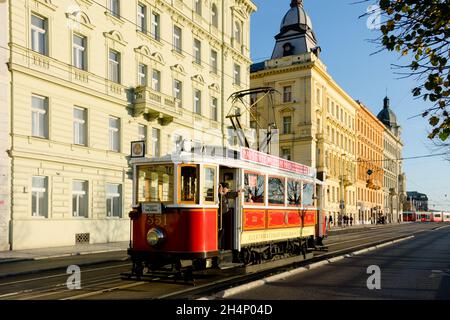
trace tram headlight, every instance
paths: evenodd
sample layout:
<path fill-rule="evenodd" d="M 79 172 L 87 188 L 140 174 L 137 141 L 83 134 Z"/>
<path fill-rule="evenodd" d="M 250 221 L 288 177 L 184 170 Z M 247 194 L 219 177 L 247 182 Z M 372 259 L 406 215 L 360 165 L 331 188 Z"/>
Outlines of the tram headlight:
<path fill-rule="evenodd" d="M 151 246 L 156 246 L 162 243 L 165 238 L 164 233 L 161 229 L 157 228 L 152 228 L 147 234 L 147 243 Z"/>

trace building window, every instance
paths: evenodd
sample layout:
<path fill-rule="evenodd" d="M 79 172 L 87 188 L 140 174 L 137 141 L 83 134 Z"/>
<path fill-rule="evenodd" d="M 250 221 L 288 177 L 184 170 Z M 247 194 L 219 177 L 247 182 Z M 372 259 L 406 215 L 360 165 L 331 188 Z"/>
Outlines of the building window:
<path fill-rule="evenodd" d="M 152 12 L 151 30 L 151 34 L 154 39 L 159 41 L 160 39 L 160 15 L 154 12 Z"/>
<path fill-rule="evenodd" d="M 173 83 L 173 95 L 177 101 L 181 104 L 182 98 L 182 82 L 178 80 L 175 79 Z"/>
<path fill-rule="evenodd" d="M 182 29 L 177 26 L 174 26 L 173 33 L 173 49 L 177 52 L 181 54 L 182 52 Z"/>
<path fill-rule="evenodd" d="M 72 190 L 72 205 L 73 217 L 88 217 L 88 181 L 73 181 Z"/>
<path fill-rule="evenodd" d="M 86 60 L 87 62 L 86 53 L 87 41 L 86 37 L 74 34 L 73 37 L 73 65 L 77 68 L 82 70 L 86 70 L 87 69 L 87 65 Z"/>
<path fill-rule="evenodd" d="M 116 83 L 120 83 L 121 79 L 120 68 L 120 53 L 116 51 L 110 49 L 109 54 L 109 80 Z"/>
<path fill-rule="evenodd" d="M 47 217 L 48 213 L 48 181 L 47 177 L 42 177 L 36 176 L 32 178 L 32 217 Z"/>
<path fill-rule="evenodd" d="M 218 10 L 216 4 L 212 4 L 211 13 L 211 22 L 214 27 L 218 28 L 219 21 L 218 20 Z"/>
<path fill-rule="evenodd" d="M 196 39 L 194 39 L 193 49 L 194 53 L 194 62 L 198 64 L 201 64 L 201 44 L 200 40 Z"/>
<path fill-rule="evenodd" d="M 75 107 L 73 113 L 73 126 L 74 144 L 86 146 L 87 144 L 87 110 L 83 108 L 81 108 Z"/>
<path fill-rule="evenodd" d="M 147 82 L 148 74 L 147 69 L 148 71 L 147 65 L 143 64 L 140 63 L 138 67 L 138 81 L 140 86 L 147 86 Z"/>
<path fill-rule="evenodd" d="M 282 148 L 282 158 L 286 160 L 290 160 L 292 159 L 291 156 L 291 149 L 289 148 Z"/>
<path fill-rule="evenodd" d="M 211 100 L 211 119 L 215 121 L 218 121 L 218 99 L 214 97 L 212 97 Z"/>
<path fill-rule="evenodd" d="M 183 136 L 178 134 L 174 134 L 173 137 L 173 152 L 180 152 L 182 148 Z"/>
<path fill-rule="evenodd" d="M 283 117 L 283 134 L 291 134 L 292 118 L 291 116 L 285 116 L 287 117 Z"/>
<path fill-rule="evenodd" d="M 107 217 L 116 217 L 121 218 L 122 216 L 122 186 L 119 184 L 107 184 L 106 187 L 106 201 L 107 213 Z"/>
<path fill-rule="evenodd" d="M 139 2 L 137 9 L 137 21 L 138 31 L 145 33 L 147 32 L 147 10 L 146 6 L 140 3 Z"/>
<path fill-rule="evenodd" d="M 194 112 L 199 115 L 201 115 L 201 91 L 199 90 L 194 90 Z"/>
<path fill-rule="evenodd" d="M 160 129 L 152 128 L 152 156 L 155 157 L 160 157 Z"/>
<path fill-rule="evenodd" d="M 237 64 L 234 64 L 234 84 L 238 86 L 242 85 L 241 84 L 241 66 Z"/>
<path fill-rule="evenodd" d="M 215 74 L 219 73 L 218 72 L 218 55 L 216 51 L 215 50 L 211 50 L 211 69 L 210 71 Z"/>
<path fill-rule="evenodd" d="M 292 100 L 292 88 L 291 86 L 287 86 L 283 88 L 283 102 L 286 103 L 291 102 Z"/>
<path fill-rule="evenodd" d="M 194 4 L 195 6 L 194 7 L 195 13 L 201 16 L 202 14 L 202 1 L 200 0 L 194 0 L 195 3 Z"/>
<path fill-rule="evenodd" d="M 160 92 L 161 90 L 161 74 L 159 70 L 153 69 L 152 72 L 152 89 L 155 91 Z"/>
<path fill-rule="evenodd" d="M 32 135 L 36 137 L 44 138 L 49 139 L 48 130 L 48 98 L 44 97 L 36 96 L 32 96 Z"/>
<path fill-rule="evenodd" d="M 318 87 L 316 90 L 316 101 L 317 105 L 321 106 L 321 91 Z"/>
<path fill-rule="evenodd" d="M 48 31 L 47 33 L 48 25 L 48 20 L 40 17 L 33 14 L 31 17 L 31 46 L 32 50 L 39 53 L 44 55 L 48 55 Z"/>
<path fill-rule="evenodd" d="M 110 8 L 110 13 L 115 16 L 119 18 L 120 16 L 120 0 L 110 0 L 109 3 L 110 5 L 109 10 Z"/>
<path fill-rule="evenodd" d="M 120 152 L 120 118 L 110 117 L 109 120 L 109 150 L 117 152 Z"/>
<path fill-rule="evenodd" d="M 237 43 L 241 43 L 242 42 L 241 23 L 237 21 L 234 24 L 234 37 L 236 42 L 237 40 Z"/>
<path fill-rule="evenodd" d="M 147 126 L 143 125 L 138 125 L 138 141 L 142 141 L 147 142 Z"/>

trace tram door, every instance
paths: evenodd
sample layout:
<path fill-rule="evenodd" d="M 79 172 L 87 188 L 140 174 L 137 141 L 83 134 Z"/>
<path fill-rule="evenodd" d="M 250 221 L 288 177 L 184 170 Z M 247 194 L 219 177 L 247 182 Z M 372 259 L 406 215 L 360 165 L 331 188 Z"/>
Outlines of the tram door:
<path fill-rule="evenodd" d="M 234 168 L 225 167 L 221 166 L 219 172 L 219 183 L 225 183 L 229 185 L 228 206 L 229 209 L 227 213 L 224 207 L 222 210 L 222 224 L 221 222 L 219 213 L 219 228 L 222 227 L 222 230 L 219 230 L 219 249 L 224 250 L 232 250 L 233 246 L 234 229 L 236 213 L 236 207 L 240 198 L 234 197 L 235 193 L 238 188 L 237 180 L 238 170 Z"/>

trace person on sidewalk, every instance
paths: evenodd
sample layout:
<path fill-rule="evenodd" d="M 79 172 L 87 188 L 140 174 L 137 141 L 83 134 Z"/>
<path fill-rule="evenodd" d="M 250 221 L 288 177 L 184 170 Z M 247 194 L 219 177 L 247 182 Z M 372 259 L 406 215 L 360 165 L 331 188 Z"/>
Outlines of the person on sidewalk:
<path fill-rule="evenodd" d="M 331 214 L 330 214 L 328 222 L 329 224 L 329 230 L 331 227 L 333 222 L 333 218 Z"/>
<path fill-rule="evenodd" d="M 353 224 L 353 216 L 350 216 L 350 226 L 354 225 Z"/>

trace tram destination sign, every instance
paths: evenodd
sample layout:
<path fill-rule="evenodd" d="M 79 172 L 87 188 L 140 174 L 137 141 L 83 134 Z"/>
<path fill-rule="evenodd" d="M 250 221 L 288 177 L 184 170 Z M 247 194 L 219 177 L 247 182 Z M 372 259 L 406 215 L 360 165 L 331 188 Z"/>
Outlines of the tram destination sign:
<path fill-rule="evenodd" d="M 281 169 L 293 172 L 304 175 L 310 176 L 314 175 L 310 167 L 291 161 L 283 159 L 278 157 L 254 150 L 246 148 L 241 148 L 241 160 L 245 160 L 257 163 L 264 165 Z"/>

